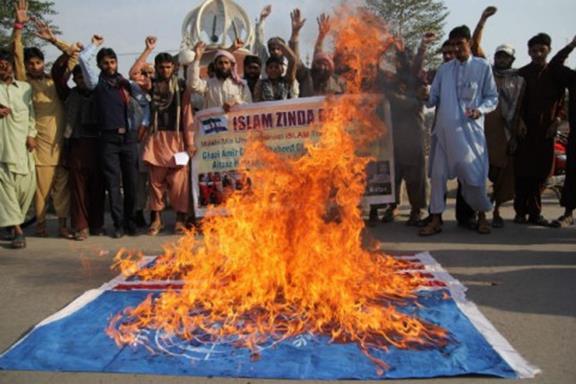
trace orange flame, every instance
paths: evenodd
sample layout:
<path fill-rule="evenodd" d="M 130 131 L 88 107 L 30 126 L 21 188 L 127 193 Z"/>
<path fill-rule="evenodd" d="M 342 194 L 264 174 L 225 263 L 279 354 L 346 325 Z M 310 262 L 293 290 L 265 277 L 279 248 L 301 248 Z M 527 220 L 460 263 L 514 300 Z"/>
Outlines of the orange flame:
<path fill-rule="evenodd" d="M 187 339 L 201 333 L 211 340 L 228 340 L 236 335 L 237 346 L 247 348 L 257 355 L 259 345 L 272 340 L 279 341 L 309 332 L 328 336 L 335 342 L 355 342 L 383 370 L 385 363 L 371 356 L 371 349 L 430 347 L 447 343 L 448 334 L 444 329 L 399 312 L 396 307 L 407 303 L 416 297 L 415 291 L 424 281 L 418 274 L 409 275 L 398 272 L 407 264 L 392 257 L 362 248 L 363 217 L 358 206 L 365 190 L 365 168 L 370 159 L 356 155 L 359 143 L 382 134 L 384 125 L 373 111 L 365 112 L 374 106 L 357 96 L 327 100 L 326 108 L 333 111 L 321 127 L 322 134 L 319 142 L 307 145 L 307 154 L 297 159 L 275 154 L 256 138 L 248 143 L 241 165 L 262 164 L 267 166 L 245 169 L 252 186 L 231 195 L 224 204 L 228 216 L 209 215 L 203 222 L 203 239 L 192 230 L 175 245 L 167 247 L 154 266 L 137 272 L 142 279 L 182 279 L 185 286 L 179 291 L 168 291 L 155 298 L 150 297 L 135 308 L 127 309 L 112 320 L 107 332 L 121 345 L 133 343 L 140 329 L 151 328 Z M 390 39 L 383 27 L 365 15 L 348 12 L 336 22 L 335 37 L 338 45 L 345 47 L 347 62 L 354 70 L 348 79 L 349 91 L 360 92 L 361 83 L 366 82 L 369 63 L 375 63 Z M 124 257 L 120 253 L 117 264 L 129 273 L 134 273 L 134 263 L 140 258 Z M 350 120 L 354 120 L 354 131 L 349 130 Z"/>

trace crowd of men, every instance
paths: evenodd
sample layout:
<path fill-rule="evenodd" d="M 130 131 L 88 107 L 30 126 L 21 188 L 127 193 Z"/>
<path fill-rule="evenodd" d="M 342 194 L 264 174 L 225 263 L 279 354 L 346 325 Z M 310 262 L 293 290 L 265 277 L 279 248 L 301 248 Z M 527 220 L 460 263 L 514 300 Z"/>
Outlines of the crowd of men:
<path fill-rule="evenodd" d="M 104 234 L 105 199 L 107 194 L 113 226 L 112 236 L 136 235 L 141 227 L 152 237 L 165 229 L 162 215 L 167 197 L 176 215 L 174 233 L 182 233 L 195 222 L 191 199 L 191 180 L 188 166 L 175 162 L 176 153 L 196 154 L 192 125 L 195 113 L 203 108 L 222 107 L 226 113 L 237 104 L 346 93 L 345 72 L 350 71 L 337 47 L 332 55 L 322 47 L 331 27 L 329 16 L 318 17 L 318 36 L 310 69 L 299 57 L 299 33 L 306 22 L 297 8 L 291 13 L 292 33 L 288 42 L 277 36 L 264 43 L 264 25 L 272 7 L 264 7 L 257 23 L 254 53 L 243 58 L 244 78 L 239 77 L 235 53 L 243 44 L 237 40 L 230 49 L 217 51 L 205 77 L 200 72 L 207 45 L 199 42 L 194 48 L 193 61 L 184 63 L 169 53 L 157 53 L 152 65 L 147 62 L 156 45 L 156 37 L 146 37 L 144 50 L 131 68 L 128 79 L 118 73 L 118 58 L 113 49 L 103 47 L 104 38 L 95 34 L 88 45 L 64 43 L 41 20 L 29 20 L 26 0 L 17 1 L 12 47 L 0 50 L 0 227 L 10 229 L 9 240 L 14 249 L 27 246 L 22 226 L 33 200 L 36 220 L 36 236 L 47 236 L 46 209 L 49 198 L 59 221 L 58 236 L 79 240 Z M 396 190 L 404 180 L 411 208 L 408 225 L 417 226 L 422 237 L 442 232 L 448 179 L 458 178 L 457 223 L 484 234 L 505 224 L 500 214 L 501 205 L 514 199 L 515 223 L 559 227 L 572 225 L 576 198 L 576 134 L 570 130 L 566 178 L 561 202 L 566 212 L 551 224 L 542 215 L 541 195 L 553 165 L 555 136 L 563 115 L 567 113 L 572 129 L 575 123 L 576 73 L 563 64 L 576 45 L 576 38 L 548 62 L 552 39 L 542 32 L 527 41 L 532 63 L 514 70 L 515 48 L 505 44 L 498 47 L 491 67 L 480 45 L 485 24 L 496 8 L 487 8 L 473 34 L 466 26 L 454 28 L 442 48 L 444 63 L 435 70 L 424 70 L 424 58 L 436 35 L 425 33 L 417 52 L 411 53 L 398 37 L 392 47 L 394 70 L 379 69 L 377 79 L 366 83 L 366 91 L 384 93 L 390 106 L 394 141 Z M 47 74 L 41 49 L 22 47 L 22 31 L 27 22 L 33 22 L 38 37 L 56 46 L 62 53 Z M 429 162 L 430 201 L 428 205 L 425 144 L 428 131 L 424 118 L 425 108 L 435 108 Z M 390 204 L 381 219 L 376 206 L 370 211 L 369 225 L 395 220 L 398 204 Z M 490 197 L 485 188 L 488 178 L 494 187 Z M 182 64 L 185 80 L 177 76 Z M 567 89 L 570 93 L 569 105 L 565 102 Z M 143 211 L 151 211 L 148 223 Z M 493 209 L 492 220 L 486 214 Z"/>

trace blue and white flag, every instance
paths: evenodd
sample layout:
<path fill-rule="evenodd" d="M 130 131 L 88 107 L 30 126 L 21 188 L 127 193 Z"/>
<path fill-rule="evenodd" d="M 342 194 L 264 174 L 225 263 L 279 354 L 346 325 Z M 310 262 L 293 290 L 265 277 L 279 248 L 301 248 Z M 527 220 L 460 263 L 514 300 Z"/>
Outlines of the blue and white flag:
<path fill-rule="evenodd" d="M 392 348 L 385 352 L 374 352 L 374 356 L 386 362 L 390 368 L 382 373 L 357 345 L 332 343 L 329 338 L 307 333 L 291 339 L 260 345 L 259 358 L 255 361 L 248 350 L 234 347 L 234 341 L 213 343 L 198 336 L 191 340 L 183 340 L 152 329 L 142 329 L 134 345 L 119 348 L 105 332 L 111 317 L 129 306 L 134 307 L 144 300 L 149 294 L 156 295 L 167 289 L 179 289 L 180 281 L 144 282 L 133 279 L 118 278 L 96 290 L 88 291 L 63 310 L 42 322 L 0 357 L 0 369 L 17 370 L 124 373 L 255 378 L 316 380 L 327 379 L 377 379 L 424 378 L 467 375 L 486 375 L 507 378 L 533 378 L 540 370 L 528 364 L 495 329 L 472 302 L 466 300 L 464 286 L 452 277 L 428 254 L 420 254 L 410 259 L 417 268 L 406 273 L 422 273 L 429 281 L 418 293 L 418 300 L 411 306 L 399 309 L 449 330 L 456 340 L 441 349 L 415 350 L 400 350 Z"/>

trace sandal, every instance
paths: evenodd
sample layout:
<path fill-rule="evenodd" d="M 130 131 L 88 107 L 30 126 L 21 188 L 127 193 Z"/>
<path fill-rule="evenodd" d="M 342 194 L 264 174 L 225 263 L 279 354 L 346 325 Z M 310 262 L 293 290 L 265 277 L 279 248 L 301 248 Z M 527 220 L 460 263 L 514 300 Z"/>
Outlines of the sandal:
<path fill-rule="evenodd" d="M 74 236 L 66 227 L 62 227 L 60 228 L 59 229 L 58 235 L 60 238 L 69 239 L 73 239 L 74 237 Z"/>
<path fill-rule="evenodd" d="M 179 222 L 179 221 L 175 223 L 174 232 L 174 234 L 179 235 L 184 235 L 186 232 L 186 227 L 184 222 Z"/>
<path fill-rule="evenodd" d="M 39 227 L 36 229 L 35 236 L 38 237 L 44 238 L 48 237 L 48 233 L 45 227 Z"/>
<path fill-rule="evenodd" d="M 504 221 L 501 216 L 493 216 L 492 223 L 492 227 L 495 228 L 503 228 L 504 226 Z"/>
<path fill-rule="evenodd" d="M 489 222 L 484 218 L 485 219 L 479 219 L 478 221 L 477 228 L 477 232 L 480 234 L 490 234 L 491 232 L 491 227 Z"/>
<path fill-rule="evenodd" d="M 420 229 L 418 233 L 419 235 L 424 237 L 428 236 L 432 236 L 442 232 L 442 225 L 439 221 L 431 220 L 428 224 Z"/>
<path fill-rule="evenodd" d="M 375 227 L 377 226 L 379 221 L 378 217 L 378 213 L 376 209 L 371 209 L 369 214 L 369 218 L 366 224 L 369 227 Z"/>
<path fill-rule="evenodd" d="M 383 216 L 381 220 L 382 223 L 389 223 L 394 222 L 396 215 L 396 208 L 387 208 L 385 211 Z"/>
<path fill-rule="evenodd" d="M 4 241 L 13 241 L 15 237 L 14 231 L 15 230 L 6 228 L 2 230 L 1 240 Z"/>
<path fill-rule="evenodd" d="M 15 236 L 11 243 L 11 247 L 14 249 L 22 249 L 26 247 L 26 240 L 24 235 L 22 234 L 18 234 L 20 235 L 15 235 Z"/>
<path fill-rule="evenodd" d="M 412 211 L 410 214 L 409 218 L 406 222 L 405 224 L 406 226 L 419 227 L 422 220 L 421 217 L 422 215 L 420 211 L 419 210 L 417 211 Z"/>
<path fill-rule="evenodd" d="M 164 227 L 163 223 L 159 221 L 157 222 L 152 222 L 147 232 L 149 236 L 156 236 L 161 232 Z"/>
<path fill-rule="evenodd" d="M 74 234 L 74 239 L 77 241 L 82 241 L 86 240 L 89 236 L 89 232 L 88 229 L 84 229 L 80 231 L 79 231 Z"/>

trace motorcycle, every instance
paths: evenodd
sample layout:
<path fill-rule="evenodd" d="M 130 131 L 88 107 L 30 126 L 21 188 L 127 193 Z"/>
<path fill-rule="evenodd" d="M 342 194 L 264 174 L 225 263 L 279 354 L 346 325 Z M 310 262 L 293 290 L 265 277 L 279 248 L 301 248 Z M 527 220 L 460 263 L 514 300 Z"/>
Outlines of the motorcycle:
<path fill-rule="evenodd" d="M 547 182 L 547 188 L 551 189 L 560 200 L 562 193 L 566 172 L 567 154 L 566 154 L 568 134 L 560 131 L 556 134 L 554 146 L 554 164 L 552 173 Z"/>

